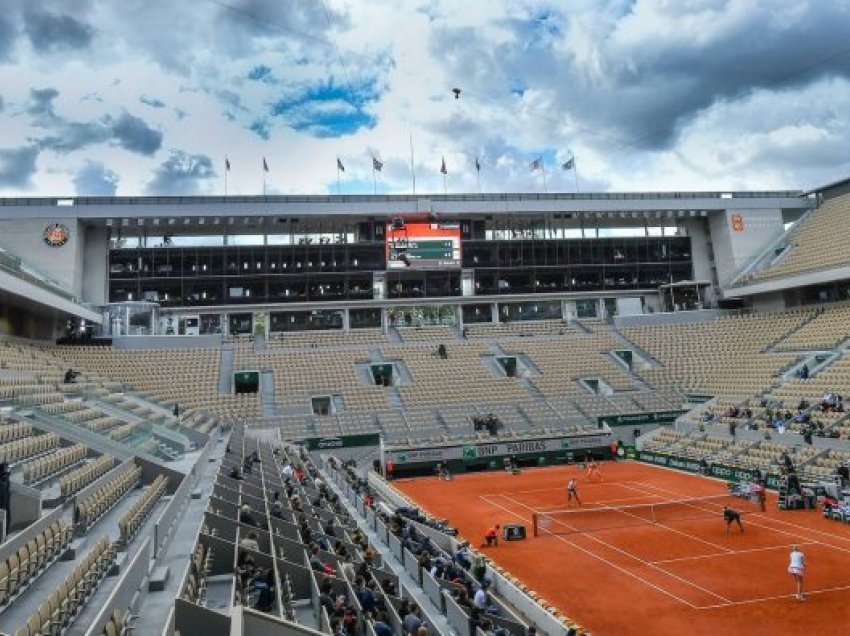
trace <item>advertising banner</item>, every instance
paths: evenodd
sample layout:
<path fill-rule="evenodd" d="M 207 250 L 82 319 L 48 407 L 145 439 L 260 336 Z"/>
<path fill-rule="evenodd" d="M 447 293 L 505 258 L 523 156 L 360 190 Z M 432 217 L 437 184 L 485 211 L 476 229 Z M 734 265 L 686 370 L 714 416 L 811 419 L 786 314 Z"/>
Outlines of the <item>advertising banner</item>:
<path fill-rule="evenodd" d="M 597 433 L 592 435 L 523 440 L 501 441 L 490 443 L 463 444 L 435 447 L 389 449 L 385 450 L 385 457 L 392 460 L 397 464 L 430 463 L 460 460 L 471 461 L 514 455 L 518 456 L 549 452 L 582 450 L 610 446 L 611 436 L 607 433 Z"/>

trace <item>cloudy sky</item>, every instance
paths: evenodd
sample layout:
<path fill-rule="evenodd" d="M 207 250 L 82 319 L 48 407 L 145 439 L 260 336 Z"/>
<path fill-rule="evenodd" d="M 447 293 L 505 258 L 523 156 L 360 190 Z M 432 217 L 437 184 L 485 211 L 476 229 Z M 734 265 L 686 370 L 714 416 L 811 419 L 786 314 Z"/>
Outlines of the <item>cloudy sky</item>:
<path fill-rule="evenodd" d="M 586 191 L 808 188 L 850 175 L 850 0 L 248 0 L 4 0 L 0 21 L 0 196 L 223 194 L 248 194 L 271 193 L 291 194 L 370 193 L 411 192 L 411 144 L 418 192 L 543 192 L 544 170 L 548 191 Z M 374 181 L 372 156 L 384 164 Z M 576 172 L 560 167 L 574 156 Z M 543 171 L 528 169 L 541 156 Z M 337 182 L 337 157 L 345 168 Z M 444 157 L 448 175 L 439 174 Z"/>

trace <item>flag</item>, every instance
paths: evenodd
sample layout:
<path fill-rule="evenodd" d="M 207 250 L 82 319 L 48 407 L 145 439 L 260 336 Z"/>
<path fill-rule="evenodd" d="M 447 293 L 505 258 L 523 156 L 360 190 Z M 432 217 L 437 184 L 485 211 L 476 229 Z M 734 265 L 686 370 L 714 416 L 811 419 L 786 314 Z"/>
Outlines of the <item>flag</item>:
<path fill-rule="evenodd" d="M 529 165 L 531 171 L 540 170 L 542 169 L 542 157 L 539 157 L 532 162 L 531 161 L 530 167 Z"/>
<path fill-rule="evenodd" d="M 566 170 L 570 170 L 574 168 L 575 160 L 574 162 L 574 157 L 572 157 L 562 164 L 562 169 Z"/>
<path fill-rule="evenodd" d="M 475 168 L 477 172 L 480 172 L 481 167 L 478 156 L 475 159 Z"/>
<path fill-rule="evenodd" d="M 225 159 L 225 165 L 226 171 L 228 171 L 229 172 L 231 168 L 231 165 L 228 158 L 226 156 Z"/>
<path fill-rule="evenodd" d="M 269 172 L 269 167 L 265 158 L 263 158 L 263 169 L 265 172 Z"/>
<path fill-rule="evenodd" d="M 344 166 L 340 160 L 341 159 L 337 158 L 337 169 L 342 172 L 346 171 L 345 170 Z"/>
<path fill-rule="evenodd" d="M 381 171 L 383 166 L 383 162 L 379 161 L 377 158 L 373 157 L 373 170 L 380 171 Z"/>
<path fill-rule="evenodd" d="M 443 175 L 447 175 L 447 169 L 444 157 L 443 156 L 440 171 Z"/>

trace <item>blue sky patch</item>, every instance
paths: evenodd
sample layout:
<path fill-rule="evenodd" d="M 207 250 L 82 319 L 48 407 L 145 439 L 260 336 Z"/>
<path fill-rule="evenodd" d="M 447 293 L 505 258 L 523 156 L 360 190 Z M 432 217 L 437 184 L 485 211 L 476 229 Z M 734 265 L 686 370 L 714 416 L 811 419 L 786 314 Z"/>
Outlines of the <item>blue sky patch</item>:
<path fill-rule="evenodd" d="M 271 115 L 284 119 L 291 128 L 321 138 L 342 136 L 352 134 L 365 127 L 373 128 L 377 121 L 368 108 L 381 96 L 373 80 L 355 88 L 335 85 L 331 82 L 312 88 L 295 97 L 282 98 L 272 105 Z"/>

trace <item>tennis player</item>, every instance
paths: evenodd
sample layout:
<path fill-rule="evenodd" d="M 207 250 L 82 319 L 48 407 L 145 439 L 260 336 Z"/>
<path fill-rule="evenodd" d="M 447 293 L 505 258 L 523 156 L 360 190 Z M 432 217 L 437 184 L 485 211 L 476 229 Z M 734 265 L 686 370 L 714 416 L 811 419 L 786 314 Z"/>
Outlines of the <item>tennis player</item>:
<path fill-rule="evenodd" d="M 597 481 L 601 482 L 603 479 L 599 466 L 595 460 L 591 460 L 588 466 L 588 480 L 591 482 Z"/>
<path fill-rule="evenodd" d="M 805 555 L 799 550 L 797 545 L 793 545 L 790 555 L 790 561 L 788 571 L 792 576 L 796 583 L 796 598 L 801 601 L 805 600 L 803 589 L 806 563 Z"/>
<path fill-rule="evenodd" d="M 571 478 L 568 483 L 567 488 L 567 493 L 568 505 L 571 506 L 572 504 L 572 500 L 575 499 L 577 503 L 581 506 L 582 505 L 578 495 L 577 488 L 577 482 L 575 478 Z"/>
<path fill-rule="evenodd" d="M 741 513 L 724 505 L 723 510 L 723 517 L 726 523 L 726 535 L 730 535 L 730 528 L 733 523 L 736 523 L 740 530 L 741 534 L 745 533 L 741 517 Z"/>

